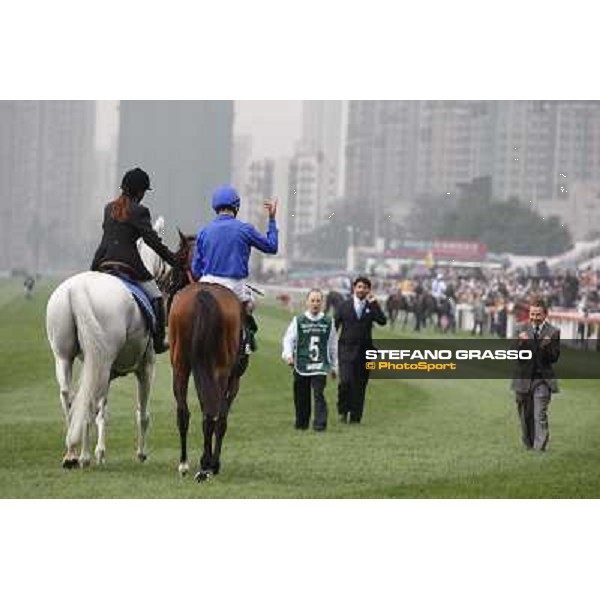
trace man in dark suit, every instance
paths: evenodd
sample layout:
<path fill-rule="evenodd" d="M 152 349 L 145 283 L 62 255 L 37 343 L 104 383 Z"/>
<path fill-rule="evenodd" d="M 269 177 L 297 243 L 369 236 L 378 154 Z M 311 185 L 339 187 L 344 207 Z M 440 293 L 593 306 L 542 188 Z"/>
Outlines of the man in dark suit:
<path fill-rule="evenodd" d="M 338 412 L 341 423 L 360 423 L 363 413 L 366 389 L 370 373 L 365 366 L 365 351 L 374 348 L 372 338 L 372 330 L 374 322 L 384 326 L 387 320 L 376 298 L 371 292 L 371 281 L 366 277 L 361 276 L 356 278 L 353 284 L 353 294 L 351 298 L 342 302 L 338 307 L 335 318 L 335 329 L 341 329 L 338 346 L 339 374 L 340 382 L 338 386 Z"/>
<path fill-rule="evenodd" d="M 516 402 L 522 430 L 522 440 L 526 448 L 541 451 L 546 449 L 549 440 L 548 409 L 552 392 L 557 393 L 559 390 L 552 365 L 558 361 L 560 354 L 560 330 L 547 322 L 547 307 L 542 299 L 531 302 L 529 310 L 529 324 L 517 331 L 517 346 L 519 350 L 531 350 L 532 358 L 528 360 L 518 360 L 515 375 L 511 387 L 516 393 Z"/>

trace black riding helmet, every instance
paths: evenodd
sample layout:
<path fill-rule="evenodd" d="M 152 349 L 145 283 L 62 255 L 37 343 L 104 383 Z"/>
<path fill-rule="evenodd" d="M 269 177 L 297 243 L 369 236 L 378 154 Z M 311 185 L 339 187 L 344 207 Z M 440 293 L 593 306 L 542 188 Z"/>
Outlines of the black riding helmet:
<path fill-rule="evenodd" d="M 135 197 L 139 196 L 149 189 L 151 191 L 149 175 L 143 170 L 139 168 L 135 168 L 126 172 L 122 179 L 121 188 L 124 193 L 131 197 Z"/>

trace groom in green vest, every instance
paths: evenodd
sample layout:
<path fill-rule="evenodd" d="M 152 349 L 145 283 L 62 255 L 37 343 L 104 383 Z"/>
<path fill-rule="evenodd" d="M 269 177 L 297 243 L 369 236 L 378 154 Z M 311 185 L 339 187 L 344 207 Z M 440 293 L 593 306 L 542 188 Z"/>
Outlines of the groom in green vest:
<path fill-rule="evenodd" d="M 293 318 L 284 336 L 282 358 L 293 368 L 294 380 L 294 399 L 296 418 L 295 425 L 296 429 L 304 430 L 308 429 L 311 413 L 311 387 L 314 394 L 315 407 L 313 425 L 314 431 L 325 431 L 327 424 L 327 407 L 324 394 L 328 372 L 335 379 L 337 371 L 337 334 L 331 318 L 326 316 L 322 311 L 323 295 L 319 289 L 312 289 L 307 296 L 305 313 Z"/>

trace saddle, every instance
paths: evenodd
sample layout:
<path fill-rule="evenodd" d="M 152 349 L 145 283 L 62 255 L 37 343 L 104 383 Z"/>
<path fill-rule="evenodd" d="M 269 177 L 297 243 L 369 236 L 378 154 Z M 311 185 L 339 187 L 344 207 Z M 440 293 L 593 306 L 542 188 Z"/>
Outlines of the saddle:
<path fill-rule="evenodd" d="M 150 299 L 144 290 L 134 276 L 134 271 L 127 265 L 123 263 L 113 262 L 104 262 L 99 267 L 98 271 L 114 276 L 120 280 L 130 292 L 140 309 L 144 317 L 147 326 L 152 334 L 156 329 L 156 316 Z"/>

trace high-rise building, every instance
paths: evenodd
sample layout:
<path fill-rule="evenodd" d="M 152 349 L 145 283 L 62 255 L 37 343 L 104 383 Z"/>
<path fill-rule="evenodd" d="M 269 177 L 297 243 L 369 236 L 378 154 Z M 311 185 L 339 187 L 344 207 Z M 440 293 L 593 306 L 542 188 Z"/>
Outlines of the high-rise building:
<path fill-rule="evenodd" d="M 526 200 L 566 198 L 575 182 L 589 182 L 597 179 L 600 166 L 600 101 L 507 101 L 493 103 L 494 121 L 491 136 L 493 140 L 492 174 L 494 197 L 501 199 L 513 196 Z"/>
<path fill-rule="evenodd" d="M 289 161 L 284 158 L 276 159 L 264 158 L 264 159 L 252 161 L 248 167 L 248 172 L 245 185 L 242 190 L 242 200 L 239 217 L 249 222 L 259 229 L 263 234 L 267 230 L 267 217 L 262 203 L 266 200 L 271 200 L 276 198 L 280 201 L 277 212 L 278 236 L 279 240 L 277 258 L 277 262 L 285 261 L 287 257 L 287 214 L 289 207 L 287 202 Z M 270 256 L 264 256 L 259 252 L 253 251 L 251 255 L 253 272 L 261 271 L 263 262 L 269 263 L 276 260 Z M 241 215 L 243 210 L 245 216 Z"/>
<path fill-rule="evenodd" d="M 269 158 L 252 161 L 248 167 L 248 173 L 245 187 L 242 194 L 243 200 L 240 210 L 240 216 L 243 207 L 247 216 L 242 217 L 254 224 L 263 218 L 263 204 L 264 200 L 273 196 L 274 192 L 274 172 L 275 164 L 273 160 Z"/>
<path fill-rule="evenodd" d="M 419 197 L 442 198 L 468 188 L 474 182 L 488 182 L 485 187 L 493 199 L 500 200 L 517 197 L 524 203 L 548 200 L 567 199 L 574 186 L 597 181 L 600 168 L 600 102 L 594 101 L 351 101 L 349 107 L 346 149 L 347 160 L 345 194 L 347 201 L 363 208 L 372 220 L 374 237 L 377 237 L 382 215 L 404 216 Z"/>
<path fill-rule="evenodd" d="M 244 194 L 248 181 L 248 177 L 250 173 L 250 166 L 252 155 L 252 136 L 248 134 L 243 135 L 235 135 L 233 140 L 232 161 L 232 185 L 237 189 L 240 194 Z M 243 202 L 240 209 L 239 217 L 244 220 L 248 220 L 250 215 L 249 210 L 249 203 Z"/>
<path fill-rule="evenodd" d="M 131 168 L 140 166 L 150 174 L 153 189 L 147 200 L 154 215 L 163 214 L 166 220 L 167 237 L 172 242 L 176 226 L 186 233 L 194 233 L 200 225 L 204 224 L 213 217 L 210 202 L 213 190 L 218 186 L 231 183 L 232 167 L 233 101 L 122 101 L 120 105 L 119 156 L 119 175 Z"/>
<path fill-rule="evenodd" d="M 23 269 L 33 272 L 48 272 L 84 268 L 92 258 L 86 254 L 97 234 L 82 225 L 88 223 L 92 205 L 94 181 L 94 153 L 95 103 L 91 101 L 0 101 L 0 218 L 3 224 L 3 231 L 0 255 L 0 270 Z"/>
<path fill-rule="evenodd" d="M 259 229 L 264 230 L 263 226 L 267 222 L 262 213 L 263 201 L 273 196 L 274 170 L 274 164 L 273 160 L 266 158 L 265 159 L 252 161 L 248 167 L 246 182 L 242 195 L 242 201 L 240 209 L 240 218 L 252 224 Z M 263 257 L 261 253 L 255 250 L 251 252 L 250 261 L 250 270 L 255 276 L 262 271 Z"/>
<path fill-rule="evenodd" d="M 288 196 L 287 227 L 289 243 L 288 250 L 291 254 L 290 258 L 299 258 L 298 237 L 308 233 L 325 224 L 336 196 L 336 181 L 334 169 L 330 166 L 322 153 L 315 154 L 300 149 L 290 161 L 288 187 L 289 191 Z"/>
<path fill-rule="evenodd" d="M 336 182 L 336 194 L 340 191 L 337 182 L 342 178 L 343 156 L 343 132 L 342 128 L 344 116 L 343 112 L 345 105 L 343 101 L 320 100 L 311 100 L 302 102 L 302 133 L 301 146 L 305 151 L 316 155 L 322 154 L 327 162 L 332 175 Z"/>

